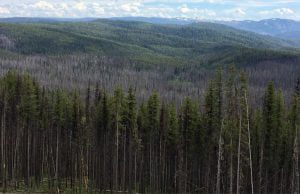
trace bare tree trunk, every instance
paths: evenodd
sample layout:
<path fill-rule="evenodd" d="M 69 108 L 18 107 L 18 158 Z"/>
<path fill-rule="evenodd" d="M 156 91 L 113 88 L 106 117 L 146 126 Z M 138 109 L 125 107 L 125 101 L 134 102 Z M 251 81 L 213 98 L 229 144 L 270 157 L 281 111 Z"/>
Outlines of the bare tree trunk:
<path fill-rule="evenodd" d="M 149 157 L 149 161 L 150 159 L 149 164 L 149 169 L 150 183 L 150 193 L 152 190 L 152 145 L 151 141 L 153 140 L 150 140 L 150 144 Z"/>
<path fill-rule="evenodd" d="M 125 185 L 126 181 L 126 129 L 125 129 L 124 133 L 123 137 L 124 135 L 123 142 L 123 175 L 122 186 L 124 193 L 126 190 L 126 183 Z"/>
<path fill-rule="evenodd" d="M 232 143 L 233 145 L 232 141 L 232 137 L 231 136 L 230 145 L 230 150 L 231 148 L 230 155 L 230 184 L 229 193 L 232 194 L 233 192 L 233 154 L 232 147 L 233 149 Z"/>
<path fill-rule="evenodd" d="M 240 192 L 240 163 L 241 147 L 241 137 L 242 125 L 242 121 L 241 121 L 242 119 L 240 114 L 239 129 L 239 133 L 238 148 L 238 152 L 237 167 L 237 185 L 236 185 L 237 187 L 236 194 L 239 194 Z"/>
<path fill-rule="evenodd" d="M 132 133 L 131 135 L 132 131 L 130 129 L 129 131 L 129 135 L 128 139 L 129 137 L 128 148 L 128 176 L 127 174 L 128 180 L 128 189 L 129 193 L 132 193 L 133 181 L 133 180 L 135 177 L 132 171 L 133 164 L 132 160 L 133 162 L 133 156 L 134 156 L 132 152 L 133 152 L 132 139 Z"/>
<path fill-rule="evenodd" d="M 222 135 L 223 125 L 223 121 L 222 121 L 220 133 L 219 137 L 218 150 L 218 156 L 217 173 L 217 178 L 216 189 L 216 193 L 219 194 L 221 193 L 221 187 L 220 189 L 221 183 L 221 165 L 222 155 L 223 149 L 222 151 L 223 142 Z"/>
<path fill-rule="evenodd" d="M 263 165 L 263 161 L 264 153 L 263 144 L 261 144 L 260 156 L 259 173 L 259 178 L 258 176 L 259 180 L 258 193 L 260 194 L 261 192 L 263 179 L 262 176 L 263 171 L 262 173 L 263 167 L 262 169 Z"/>
<path fill-rule="evenodd" d="M 5 136 L 6 136 L 5 132 L 5 128 L 6 122 L 5 123 L 6 117 L 6 112 L 5 107 L 6 109 L 6 103 L 4 98 L 3 112 L 2 114 L 2 118 L 1 135 L 1 154 L 2 166 L 1 164 L 2 170 L 2 183 L 3 191 L 6 192 L 6 165 L 5 150 L 4 145 L 5 147 Z"/>
<path fill-rule="evenodd" d="M 175 185 L 177 185 L 178 193 L 183 193 L 185 192 L 183 187 L 183 182 L 182 178 L 183 164 L 184 161 L 183 156 L 183 152 L 182 145 L 180 145 L 180 147 L 178 149 L 178 162 L 177 166 L 178 165 L 175 176 Z"/>
<path fill-rule="evenodd" d="M 246 91 L 244 95 L 246 106 L 246 110 L 247 124 L 248 140 L 249 157 L 250 167 L 251 184 L 251 193 L 254 194 L 254 190 L 253 177 L 253 172 L 252 159 L 251 144 L 251 140 L 250 127 L 249 114 L 248 99 L 247 100 Z"/>
<path fill-rule="evenodd" d="M 29 191 L 30 183 L 30 130 L 28 126 L 27 128 L 27 188 Z"/>
<path fill-rule="evenodd" d="M 187 159 L 188 161 L 187 157 L 188 151 L 187 150 L 187 146 L 185 146 L 185 167 L 184 174 L 183 174 L 185 181 L 184 190 L 185 194 L 187 191 L 188 177 L 188 164 L 187 161 L 188 163 Z"/>
<path fill-rule="evenodd" d="M 116 126 L 116 130 L 115 139 L 116 137 L 115 143 L 116 147 L 115 160 L 115 168 L 114 166 L 115 170 L 115 188 L 114 188 L 117 192 L 118 190 L 118 186 L 119 188 L 118 181 L 119 176 L 118 174 L 119 158 L 118 154 L 119 156 L 119 129 L 118 120 Z M 118 119 L 118 114 L 117 117 Z"/>
<path fill-rule="evenodd" d="M 106 148 L 107 150 L 106 146 L 107 138 L 106 136 L 108 135 L 104 135 L 104 141 L 103 156 L 103 169 L 102 169 L 104 177 L 99 177 L 101 178 L 102 186 L 103 184 L 103 189 L 107 189 L 105 187 L 107 186 L 106 181 L 107 180 L 103 178 L 105 177 L 107 173 L 106 172 L 106 159 L 107 161 L 106 156 L 106 150 L 107 152 Z"/>
<path fill-rule="evenodd" d="M 294 181 L 293 181 L 294 183 L 295 181 L 294 186 L 293 190 L 295 194 L 299 194 L 300 193 L 299 182 L 299 157 L 298 138 L 298 134 L 297 127 L 298 127 L 296 124 L 296 130 L 294 144 L 294 172 L 293 171 L 294 175 Z"/>
<path fill-rule="evenodd" d="M 17 184 L 17 180 L 16 178 L 17 172 L 17 168 L 16 168 L 18 160 L 18 154 L 19 140 L 18 125 L 17 123 L 16 134 L 16 140 L 15 144 L 14 157 L 13 169 L 12 171 L 13 173 L 12 178 L 14 182 L 16 188 Z"/>
<path fill-rule="evenodd" d="M 57 131 L 56 138 L 56 163 L 55 174 L 55 178 L 57 190 L 59 190 L 58 175 L 59 158 L 59 130 L 57 126 L 57 130 L 56 133 Z"/>
<path fill-rule="evenodd" d="M 281 170 L 281 175 L 280 188 L 280 194 L 284 193 L 283 192 L 283 167 Z"/>
<path fill-rule="evenodd" d="M 137 185 L 137 152 L 135 149 L 134 160 L 134 188 L 136 191 Z"/>

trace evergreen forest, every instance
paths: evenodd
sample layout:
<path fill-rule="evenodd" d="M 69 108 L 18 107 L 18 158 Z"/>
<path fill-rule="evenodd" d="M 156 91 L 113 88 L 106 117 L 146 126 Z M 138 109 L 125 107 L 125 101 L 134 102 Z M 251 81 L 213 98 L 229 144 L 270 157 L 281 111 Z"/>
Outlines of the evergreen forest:
<path fill-rule="evenodd" d="M 218 67 L 202 94 L 196 98 L 184 97 L 180 102 L 162 98 L 155 90 L 147 98 L 137 99 L 139 91 L 136 87 L 125 88 L 117 87 L 112 91 L 98 85 L 89 84 L 83 89 L 66 90 L 61 88 L 48 88 L 27 74 L 9 71 L 0 78 L 0 183 L 2 192 L 92 193 L 254 193 L 300 193 L 299 166 L 300 94 L 300 80 L 294 82 L 293 92 L 287 94 L 284 89 L 277 88 L 272 81 L 266 84 L 261 99 L 253 97 L 248 83 L 249 75 L 231 65 L 226 68 Z"/>

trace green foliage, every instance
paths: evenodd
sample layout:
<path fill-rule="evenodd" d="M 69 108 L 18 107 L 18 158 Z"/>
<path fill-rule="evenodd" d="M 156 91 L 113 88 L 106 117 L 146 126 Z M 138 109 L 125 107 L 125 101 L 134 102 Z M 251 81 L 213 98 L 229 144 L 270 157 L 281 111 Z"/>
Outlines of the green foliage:
<path fill-rule="evenodd" d="M 299 55 L 298 51 L 292 48 L 286 48 L 290 46 L 288 42 L 265 36 L 262 36 L 252 33 L 241 31 L 219 24 L 205 23 L 193 24 L 184 26 L 168 25 L 158 25 L 139 22 L 131 22 L 103 20 L 99 20 L 94 22 L 50 23 L 7 24 L 4 23 L 0 24 L 1 34 L 9 38 L 15 45 L 8 51 L 1 49 L 0 54 L 11 55 L 18 53 L 26 55 L 34 55 L 38 54 L 47 55 L 77 54 L 81 53 L 97 55 L 101 55 L 127 58 L 142 65 L 183 65 L 196 64 L 213 65 L 222 63 L 227 64 L 234 62 L 239 65 L 243 65 L 255 63 L 266 60 L 287 60 L 292 59 Z M 284 52 L 280 50 L 289 50 Z"/>
<path fill-rule="evenodd" d="M 179 131 L 178 120 L 175 107 L 172 105 L 171 104 L 168 108 L 168 112 L 169 126 L 167 132 L 167 136 L 168 142 L 171 147 L 178 145 L 179 141 Z"/>
<path fill-rule="evenodd" d="M 159 108 L 160 104 L 159 100 L 158 95 L 155 91 L 149 98 L 148 100 L 147 107 L 147 129 L 149 133 L 150 133 L 152 138 L 154 137 L 156 132 L 157 132 L 159 125 Z"/>
<path fill-rule="evenodd" d="M 277 161 L 272 158 L 276 156 L 277 138 L 279 138 L 278 133 L 276 129 L 277 128 L 276 115 L 276 95 L 273 81 L 268 84 L 265 94 L 264 101 L 263 117 L 264 121 L 264 127 L 263 132 L 264 130 L 264 137 L 263 135 L 264 140 L 265 150 L 268 154 L 266 157 L 266 164 L 269 168 L 273 168 L 275 164 L 273 163 Z"/>
<path fill-rule="evenodd" d="M 294 171 L 298 171 L 295 167 L 296 152 L 298 148 L 294 145 L 295 135 L 299 125 L 299 84 L 290 105 L 285 104 L 282 91 L 277 91 L 272 81 L 266 88 L 263 105 L 255 106 L 251 104 L 246 75 L 242 72 L 239 79 L 235 68 L 231 66 L 228 75 L 219 68 L 215 77 L 208 86 L 203 107 L 187 96 L 179 107 L 168 101 L 161 101 L 159 95 L 155 92 L 145 101 L 137 101 L 134 90 L 130 88 L 126 94 L 118 87 L 112 95 L 89 87 L 85 100 L 77 91 L 70 93 L 60 90 L 49 90 L 42 87 L 28 76 L 8 72 L 0 81 L 0 149 L 0 169 L 1 185 L 4 191 L 51 192 L 82 193 L 132 191 L 142 193 L 150 192 L 159 193 L 191 193 L 214 192 L 217 173 L 220 180 L 220 190 L 224 193 L 230 193 L 230 187 L 237 187 L 237 176 L 241 177 L 240 190 L 246 193 L 250 191 L 250 175 L 249 171 L 250 157 L 253 169 L 254 189 L 255 193 L 261 190 L 261 183 L 265 185 L 263 191 L 267 193 L 276 193 L 280 190 L 289 194 L 293 190 L 290 186 Z"/>

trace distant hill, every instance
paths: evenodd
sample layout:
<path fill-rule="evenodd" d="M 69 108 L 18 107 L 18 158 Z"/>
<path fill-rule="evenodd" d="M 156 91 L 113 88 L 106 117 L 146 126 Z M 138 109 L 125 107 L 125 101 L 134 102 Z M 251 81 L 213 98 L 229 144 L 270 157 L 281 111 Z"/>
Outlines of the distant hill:
<path fill-rule="evenodd" d="M 0 22 L 7 23 L 48 23 L 65 22 L 89 22 L 97 19 L 95 18 L 46 18 L 48 17 L 43 18 L 35 17 L 37 18 L 25 17 L 14 17 L 10 18 L 0 18 Z"/>
<path fill-rule="evenodd" d="M 210 21 L 210 22 L 222 24 L 238 29 L 257 33 L 259 34 L 272 36 L 284 39 L 292 40 L 296 42 L 300 39 L 300 22 L 292 20 L 284 19 L 264 19 L 266 20 L 256 21 L 249 20 L 241 21 Z M 193 19 L 175 18 L 159 18 L 155 17 L 151 18 L 145 17 L 119 17 L 117 18 L 111 18 L 112 20 L 133 21 L 138 21 L 151 23 L 156 24 L 165 24 L 186 25 L 194 23 L 205 22 Z"/>
<path fill-rule="evenodd" d="M 238 21 L 220 22 L 220 23 L 239 29 L 250 31 L 261 34 L 269 35 L 287 39 L 300 39 L 300 22 L 298 21 L 283 19 L 265 19 L 267 20 L 256 21 L 252 21 L 248 20 L 244 21 Z"/>
<path fill-rule="evenodd" d="M 0 23 L 0 53 L 6 53 L 28 55 L 56 55 L 80 53 L 98 55 L 102 55 L 127 58 L 140 64 L 170 64 L 174 65 L 187 64 L 195 64 L 210 65 L 223 63 L 226 64 L 234 62 L 238 64 L 245 64 L 254 63 L 265 60 L 283 60 L 298 56 L 298 50 L 293 48 L 294 44 L 288 41 L 239 30 L 221 24 L 202 22 L 186 24 L 187 25 L 165 24 L 157 24 L 133 21 L 123 21 L 115 19 L 103 19 L 87 21 L 55 21 L 51 19 L 44 19 L 40 22 L 37 18 L 28 20 L 21 19 L 24 22 L 18 22 L 20 19 L 9 19 L 14 22 L 4 23 Z"/>
<path fill-rule="evenodd" d="M 197 22 L 198 21 L 190 19 L 176 18 L 168 18 L 150 17 L 113 17 L 115 18 L 110 18 L 110 20 L 128 21 L 136 21 L 149 23 L 156 24 L 168 24 L 181 25 L 185 25 Z"/>

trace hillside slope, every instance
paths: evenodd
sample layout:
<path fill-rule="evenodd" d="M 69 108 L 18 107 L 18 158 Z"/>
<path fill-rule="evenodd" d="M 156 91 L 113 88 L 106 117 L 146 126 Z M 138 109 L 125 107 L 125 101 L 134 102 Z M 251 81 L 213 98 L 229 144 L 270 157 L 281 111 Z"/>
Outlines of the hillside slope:
<path fill-rule="evenodd" d="M 292 58 L 298 55 L 298 51 L 294 49 L 291 42 L 285 41 L 267 36 L 258 35 L 250 32 L 241 31 L 224 25 L 203 22 L 186 25 L 160 25 L 141 22 L 110 20 L 101 19 L 89 22 L 67 22 L 33 23 L 20 24 L 4 23 L 0 23 L 0 48 L 9 52 L 27 55 L 56 55 L 82 53 L 128 58 L 140 64 L 199 64 L 208 65 L 222 63 L 230 63 L 247 64 L 253 62 L 265 60 Z"/>
<path fill-rule="evenodd" d="M 252 21 L 248 20 L 244 21 L 235 21 L 219 22 L 224 24 L 235 28 L 249 31 L 261 34 L 270 35 L 276 37 L 280 37 L 280 38 L 293 40 L 296 39 L 300 39 L 300 33 L 299 35 L 300 27 L 300 22 L 292 20 L 284 19 L 264 19 L 266 20 L 256 21 Z"/>

